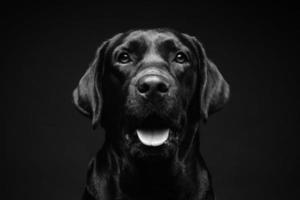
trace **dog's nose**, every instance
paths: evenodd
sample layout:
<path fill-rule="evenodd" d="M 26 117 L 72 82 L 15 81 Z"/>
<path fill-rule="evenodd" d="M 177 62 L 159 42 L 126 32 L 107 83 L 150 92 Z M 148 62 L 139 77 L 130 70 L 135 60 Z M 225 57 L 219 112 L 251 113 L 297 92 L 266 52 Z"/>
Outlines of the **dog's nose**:
<path fill-rule="evenodd" d="M 170 85 L 164 78 L 157 75 L 147 75 L 149 76 L 145 76 L 140 79 L 137 84 L 137 89 L 140 94 L 146 97 L 150 96 L 151 95 L 158 95 L 162 96 L 168 93 Z"/>

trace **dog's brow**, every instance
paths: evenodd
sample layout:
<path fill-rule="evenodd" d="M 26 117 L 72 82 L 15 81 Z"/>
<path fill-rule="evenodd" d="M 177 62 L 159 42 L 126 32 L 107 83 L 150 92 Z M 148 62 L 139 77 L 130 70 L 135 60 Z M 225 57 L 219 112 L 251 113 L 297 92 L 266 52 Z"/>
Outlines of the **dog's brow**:
<path fill-rule="evenodd" d="M 146 42 L 144 39 L 135 39 L 133 40 L 129 40 L 126 44 L 125 42 L 124 48 L 125 48 L 130 51 L 136 52 L 137 51 L 143 51 L 144 48 L 145 50 Z"/>
<path fill-rule="evenodd" d="M 161 49 L 169 51 L 176 51 L 180 48 L 173 39 L 169 39 L 164 41 L 163 41 L 158 44 L 158 48 Z"/>

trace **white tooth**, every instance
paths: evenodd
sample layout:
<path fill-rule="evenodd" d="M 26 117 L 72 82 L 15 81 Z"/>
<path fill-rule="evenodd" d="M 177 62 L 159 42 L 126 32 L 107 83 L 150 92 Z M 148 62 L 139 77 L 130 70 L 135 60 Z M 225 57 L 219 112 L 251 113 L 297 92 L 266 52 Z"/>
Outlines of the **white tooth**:
<path fill-rule="evenodd" d="M 144 145 L 151 146 L 157 146 L 161 145 L 168 139 L 169 133 L 169 129 L 165 129 L 163 130 L 152 130 L 154 131 L 137 130 L 137 134 L 139 139 Z"/>

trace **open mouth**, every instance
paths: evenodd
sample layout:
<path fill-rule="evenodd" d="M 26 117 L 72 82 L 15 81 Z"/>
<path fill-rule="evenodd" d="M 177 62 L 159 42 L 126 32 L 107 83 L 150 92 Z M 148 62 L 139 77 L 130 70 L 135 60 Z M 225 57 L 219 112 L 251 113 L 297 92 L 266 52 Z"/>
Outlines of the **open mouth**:
<path fill-rule="evenodd" d="M 147 113 L 143 116 L 139 116 L 129 115 L 127 119 L 128 119 L 126 126 L 125 133 L 125 139 L 127 142 L 129 149 L 144 153 L 157 154 L 167 151 L 176 147 L 179 139 L 178 130 L 180 130 L 180 118 L 174 114 L 174 115 L 164 112 L 153 112 L 150 114 Z"/>
<path fill-rule="evenodd" d="M 151 147 L 157 147 L 162 145 L 166 143 L 171 137 L 173 128 L 172 127 L 172 123 L 167 119 L 157 115 L 150 115 L 152 116 L 148 116 L 142 120 L 137 120 L 135 121 L 135 125 L 133 130 L 134 134 L 139 142 L 146 146 Z"/>
<path fill-rule="evenodd" d="M 167 141 L 168 137 L 169 137 L 170 129 L 165 129 L 151 130 L 147 130 L 137 129 L 136 132 L 141 143 L 147 146 L 152 146 L 154 147 L 159 146 L 163 144 Z"/>

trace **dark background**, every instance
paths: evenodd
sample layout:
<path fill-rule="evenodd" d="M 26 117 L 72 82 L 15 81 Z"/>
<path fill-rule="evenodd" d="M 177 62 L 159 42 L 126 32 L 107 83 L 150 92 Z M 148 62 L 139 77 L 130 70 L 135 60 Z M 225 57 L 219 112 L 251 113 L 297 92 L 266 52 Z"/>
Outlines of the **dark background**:
<path fill-rule="evenodd" d="M 213 186 L 219 200 L 246 200 L 285 199 L 296 198 L 299 194 L 299 156 L 298 107 L 299 103 L 297 82 L 299 83 L 297 70 L 299 66 L 297 60 L 299 52 L 298 43 L 299 31 L 298 8 L 285 2 L 285 4 L 219 4 L 147 3 L 140 1 L 139 5 L 126 3 L 70 4 L 47 5 L 43 4 L 13 4 L 2 8 L 5 15 L 2 19 L 5 34 L 2 48 L 3 54 L 1 80 L 3 88 L 2 106 L 4 121 L 4 131 L 1 135 L 1 156 L 5 161 L 0 168 L 5 178 L 3 188 L 7 199 L 51 200 L 56 199 L 80 199 L 85 181 L 85 174 L 89 160 L 101 146 L 104 139 L 100 129 L 92 131 L 90 122 L 76 111 L 71 102 L 71 94 L 92 59 L 98 45 L 115 34 L 134 28 L 170 27 L 196 36 L 205 46 L 209 57 L 215 62 L 230 85 L 232 93 L 231 100 L 224 110 L 210 117 L 202 133 L 202 152 L 213 177 Z"/>

